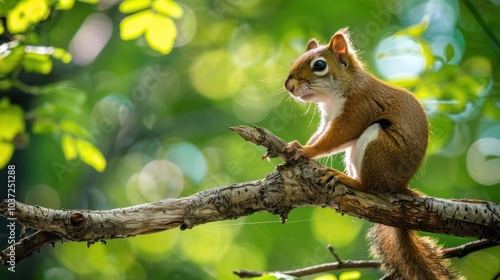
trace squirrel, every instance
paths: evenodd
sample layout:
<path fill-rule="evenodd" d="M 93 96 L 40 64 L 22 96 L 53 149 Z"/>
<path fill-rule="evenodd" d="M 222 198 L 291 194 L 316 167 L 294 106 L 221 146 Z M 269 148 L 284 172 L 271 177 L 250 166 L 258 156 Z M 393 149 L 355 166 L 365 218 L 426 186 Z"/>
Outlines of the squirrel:
<path fill-rule="evenodd" d="M 321 120 L 317 130 L 303 147 L 298 141 L 291 141 L 284 150 L 296 161 L 300 156 L 312 159 L 345 151 L 346 174 L 331 168 L 322 169 L 320 183 L 332 187 L 338 182 L 361 191 L 372 193 L 395 193 L 411 195 L 420 195 L 408 188 L 410 180 L 416 172 L 424 158 L 429 138 L 429 124 L 423 107 L 415 97 L 407 90 L 385 83 L 368 72 L 358 58 L 350 40 L 348 29 L 344 28 L 336 32 L 327 45 L 320 45 L 316 39 L 310 39 L 306 46 L 307 51 L 294 61 L 284 85 L 285 89 L 296 99 L 302 102 L 316 102 L 321 114 Z M 418 236 L 414 231 L 377 224 L 369 231 L 368 236 L 371 241 L 371 252 L 374 257 L 381 259 L 381 268 L 385 275 L 382 279 L 416 279 L 420 280 L 433 279 L 463 279 L 450 266 L 449 261 L 442 259 L 440 248 L 432 238 Z"/>

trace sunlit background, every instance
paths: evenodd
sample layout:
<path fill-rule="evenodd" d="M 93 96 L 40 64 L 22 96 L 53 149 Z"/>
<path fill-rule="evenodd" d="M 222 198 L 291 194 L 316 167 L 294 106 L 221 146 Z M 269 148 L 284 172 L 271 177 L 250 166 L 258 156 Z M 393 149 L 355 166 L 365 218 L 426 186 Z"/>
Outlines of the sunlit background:
<path fill-rule="evenodd" d="M 349 25 L 354 43 L 367 69 L 386 81 L 408 88 L 421 100 L 427 110 L 432 127 L 431 143 L 425 163 L 411 185 L 429 195 L 444 198 L 468 198 L 500 202 L 500 111 L 499 78 L 500 1 L 474 0 L 472 13 L 468 1 L 446 0 L 370 0 L 356 1 L 208 0 L 176 1 L 182 9 L 182 15 L 171 13 L 176 32 L 171 50 L 150 36 L 162 31 L 162 25 L 147 28 L 141 25 L 149 15 L 143 14 L 126 22 L 127 12 L 119 11 L 119 1 L 102 0 L 97 5 L 75 1 L 73 9 L 57 11 L 39 28 L 41 44 L 67 49 L 73 58 L 69 65 L 56 61 L 49 75 L 21 73 L 20 80 L 26 84 L 40 86 L 72 80 L 75 93 L 36 98 L 14 87 L 0 93 L 29 112 L 35 108 L 49 109 L 62 102 L 74 109 L 73 117 L 90 132 L 94 143 L 108 161 L 102 173 L 78 159 L 67 161 L 61 147 L 61 139 L 51 134 L 30 134 L 29 145 L 15 151 L 10 163 L 17 167 L 17 200 L 50 208 L 110 209 L 192 194 L 202 190 L 233 183 L 262 178 L 281 161 L 259 161 L 264 151 L 236 136 L 227 127 L 243 124 L 264 126 L 286 141 L 305 142 L 315 129 L 319 117 L 313 106 L 296 104 L 283 89 L 291 61 L 304 51 L 307 41 L 314 37 L 325 43 L 336 30 Z M 16 266 L 15 275 L 2 268 L 1 279 L 234 279 L 232 271 L 238 269 L 267 270 L 285 270 L 334 261 L 325 247 L 330 243 L 343 259 L 369 259 L 365 232 L 372 224 L 363 220 L 337 214 L 330 208 L 293 209 L 286 224 L 281 225 L 277 216 L 263 213 L 236 220 L 208 224 L 186 231 L 174 230 L 126 239 L 108 240 L 107 245 L 95 244 L 87 248 L 85 243 L 67 243 L 44 249 Z M 472 279 L 490 279 L 500 271 L 500 251 L 498 247 L 477 252 L 453 261 L 460 272 Z M 361 277 L 341 271 L 333 272 L 333 279 L 377 279 L 382 276 L 377 270 L 359 270 Z M 445 247 L 457 246 L 473 239 L 434 234 Z M 342 170 L 341 157 L 336 156 L 320 161 Z M 150 1 L 135 0 L 135 5 L 151 5 Z M 0 236 L 4 249 L 7 236 Z M 482 26 L 474 13 L 481 15 Z"/>

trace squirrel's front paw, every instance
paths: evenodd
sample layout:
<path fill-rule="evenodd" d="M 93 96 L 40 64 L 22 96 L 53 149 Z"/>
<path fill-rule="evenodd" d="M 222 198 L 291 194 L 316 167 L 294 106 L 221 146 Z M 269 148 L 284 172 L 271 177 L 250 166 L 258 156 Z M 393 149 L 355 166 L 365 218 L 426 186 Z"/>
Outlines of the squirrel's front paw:
<path fill-rule="evenodd" d="M 305 153 L 305 151 L 302 146 L 298 141 L 295 140 L 291 142 L 282 150 L 289 155 L 289 159 L 297 160 L 299 157 L 304 155 Z"/>
<path fill-rule="evenodd" d="M 340 177 L 345 174 L 341 172 L 331 168 L 321 168 L 316 171 L 316 173 L 319 177 L 320 175 L 320 179 L 316 182 L 323 186 L 329 188 L 334 188 L 336 183 L 338 182 Z"/>
<path fill-rule="evenodd" d="M 358 180 L 354 179 L 339 171 L 334 169 L 324 167 L 326 168 L 320 168 L 315 171 L 316 175 L 320 177 L 316 183 L 328 188 L 335 188 L 336 184 L 341 184 L 353 189 L 361 191 L 366 191 L 366 187 L 363 187 Z"/>

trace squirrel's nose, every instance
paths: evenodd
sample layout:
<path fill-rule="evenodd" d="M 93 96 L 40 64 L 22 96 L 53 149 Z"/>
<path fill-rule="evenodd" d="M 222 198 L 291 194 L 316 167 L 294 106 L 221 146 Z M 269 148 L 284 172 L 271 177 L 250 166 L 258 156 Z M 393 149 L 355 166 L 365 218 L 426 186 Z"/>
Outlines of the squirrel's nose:
<path fill-rule="evenodd" d="M 293 93 L 296 86 L 296 80 L 290 77 L 289 76 L 285 83 L 285 88 L 288 92 Z"/>

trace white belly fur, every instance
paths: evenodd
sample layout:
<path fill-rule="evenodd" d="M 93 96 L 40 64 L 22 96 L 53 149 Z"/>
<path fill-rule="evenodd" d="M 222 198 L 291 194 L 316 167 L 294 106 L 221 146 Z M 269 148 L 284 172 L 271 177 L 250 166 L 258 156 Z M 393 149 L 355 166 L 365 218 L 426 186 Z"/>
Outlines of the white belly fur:
<path fill-rule="evenodd" d="M 366 148 L 370 142 L 376 139 L 381 129 L 380 124 L 376 123 L 366 129 L 361 135 L 353 144 L 351 147 L 345 150 L 345 157 L 344 159 L 346 167 L 346 171 L 347 175 L 353 178 L 358 179 L 361 171 L 362 166 L 362 162 Z"/>

